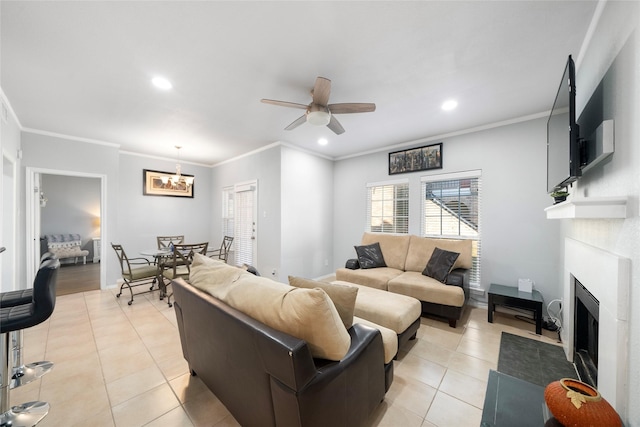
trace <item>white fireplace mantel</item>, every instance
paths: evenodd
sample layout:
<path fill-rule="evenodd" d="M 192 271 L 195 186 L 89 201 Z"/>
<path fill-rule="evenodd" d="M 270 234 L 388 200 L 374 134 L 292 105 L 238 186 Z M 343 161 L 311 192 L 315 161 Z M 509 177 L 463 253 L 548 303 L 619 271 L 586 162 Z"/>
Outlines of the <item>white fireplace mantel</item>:
<path fill-rule="evenodd" d="M 629 327 L 631 260 L 607 251 L 570 238 L 565 238 L 565 247 L 563 306 L 562 315 L 563 319 L 561 332 L 564 349 L 568 360 L 573 361 L 574 344 L 575 280 L 579 281 L 599 302 L 598 365 L 597 388 L 624 419 L 629 405 L 627 389 L 629 380 Z"/>
<path fill-rule="evenodd" d="M 588 197 L 586 198 L 575 198 L 544 208 L 548 219 L 614 219 L 627 218 L 627 197 Z"/>

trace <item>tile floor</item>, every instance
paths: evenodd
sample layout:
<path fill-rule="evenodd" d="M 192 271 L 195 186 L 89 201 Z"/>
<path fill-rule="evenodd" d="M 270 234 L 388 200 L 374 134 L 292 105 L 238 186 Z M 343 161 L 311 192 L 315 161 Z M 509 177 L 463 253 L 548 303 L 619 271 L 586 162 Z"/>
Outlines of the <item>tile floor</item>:
<path fill-rule="evenodd" d="M 182 356 L 174 311 L 152 293 L 137 296 L 132 306 L 126 304 L 128 298 L 115 298 L 115 289 L 66 295 L 58 298 L 55 312 L 49 320 L 25 331 L 24 361 L 50 360 L 55 363 L 54 369 L 42 379 L 12 391 L 11 404 L 35 400 L 45 400 L 52 406 L 49 414 L 38 426 L 114 426 L 123 427 L 146 426 L 235 426 L 239 425 L 222 404 L 197 378 L 189 376 L 188 367 Z M 534 327 L 509 315 L 497 314 L 493 324 L 486 323 L 487 313 L 485 309 L 471 307 L 454 330 L 446 322 L 424 317 L 416 340 L 410 342 L 403 348 L 395 365 L 394 381 L 384 400 L 371 418 L 370 426 L 431 427 L 478 426 L 480 422 L 488 372 L 497 366 L 500 337 L 502 330 L 555 344 L 556 334 L 545 331 L 545 336 L 539 337 L 533 333 Z"/>

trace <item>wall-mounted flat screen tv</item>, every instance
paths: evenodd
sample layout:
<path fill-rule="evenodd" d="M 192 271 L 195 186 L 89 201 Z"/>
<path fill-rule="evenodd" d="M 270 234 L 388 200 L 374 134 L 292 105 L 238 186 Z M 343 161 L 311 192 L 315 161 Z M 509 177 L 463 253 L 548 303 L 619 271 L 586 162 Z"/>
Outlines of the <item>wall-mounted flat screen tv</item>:
<path fill-rule="evenodd" d="M 575 101 L 575 66 L 571 56 L 569 56 L 555 100 L 547 124 L 547 189 L 549 193 L 563 188 L 575 181 L 580 175 L 580 155 L 579 128 L 576 122 Z"/>

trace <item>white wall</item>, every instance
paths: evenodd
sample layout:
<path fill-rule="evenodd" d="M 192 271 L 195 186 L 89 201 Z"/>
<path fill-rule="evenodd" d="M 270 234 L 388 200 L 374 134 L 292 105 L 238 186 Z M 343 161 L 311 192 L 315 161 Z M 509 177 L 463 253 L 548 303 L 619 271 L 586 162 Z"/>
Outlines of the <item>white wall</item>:
<path fill-rule="evenodd" d="M 106 210 L 101 220 L 101 225 L 103 229 L 102 239 L 117 239 L 119 234 L 116 224 L 117 214 L 117 207 L 120 202 L 118 197 L 119 161 L 118 147 L 116 145 L 96 144 L 72 140 L 61 137 L 33 133 L 24 131 L 21 135 L 21 141 L 23 153 L 21 176 L 25 176 L 27 167 L 94 175 L 104 175 L 106 183 Z M 115 285 L 120 270 L 115 256 L 109 257 L 104 254 L 101 260 L 106 269 L 106 286 Z M 26 250 L 26 225 L 22 223 L 20 233 L 22 241 L 23 255 Z M 20 192 L 20 206 L 26 206 L 25 195 L 28 191 L 23 187 Z"/>
<path fill-rule="evenodd" d="M 174 171 L 176 161 L 120 154 L 117 145 L 95 144 L 27 132 L 22 132 L 22 143 L 24 154 L 23 166 L 51 170 L 106 175 L 106 218 L 100 218 L 103 229 L 103 245 L 106 249 L 100 261 L 106 266 L 106 286 L 114 286 L 121 272 L 115 255 L 109 246 L 110 242 L 122 244 L 130 256 L 136 256 L 141 250 L 156 247 L 156 236 L 162 234 L 184 234 L 187 241 L 209 241 L 211 234 L 211 221 L 209 213 L 211 201 L 211 169 L 206 167 L 183 164 L 183 173 L 196 175 L 194 198 L 143 196 L 143 169 Z M 21 205 L 25 205 L 23 189 Z M 24 227 L 21 234 L 24 243 Z M 68 191 L 75 191 L 72 186 Z"/>
<path fill-rule="evenodd" d="M 491 283 L 516 285 L 518 278 L 531 278 L 547 302 L 562 295 L 561 283 L 557 279 L 561 266 L 559 262 L 561 247 L 558 236 L 559 224 L 545 220 L 544 208 L 552 204 L 552 200 L 546 193 L 546 116 L 538 119 L 428 142 L 443 142 L 443 169 L 388 176 L 388 151 L 337 161 L 334 168 L 334 267 L 343 266 L 346 259 L 355 257 L 353 246 L 359 243 L 365 227 L 366 182 L 380 182 L 391 179 L 408 178 L 410 187 L 410 234 L 420 234 L 421 187 L 420 176 L 475 170 L 482 170 L 482 188 L 481 221 L 482 247 L 481 284 L 486 290 Z M 406 147 L 429 144 L 423 141 Z"/>
<path fill-rule="evenodd" d="M 257 180 L 258 186 L 257 249 L 257 257 L 255 266 L 261 274 L 279 280 L 281 244 L 281 146 L 277 144 L 265 149 L 216 166 L 212 168 L 212 176 L 210 220 L 213 225 L 211 236 L 211 241 L 222 242 L 221 216 L 222 210 L 222 189 L 235 184 L 252 180 Z M 272 276 L 271 271 L 276 269 L 276 275 Z"/>
<path fill-rule="evenodd" d="M 287 283 L 289 274 L 311 278 L 320 277 L 334 272 L 332 256 L 333 161 L 325 159 L 283 144 L 277 143 L 267 148 L 216 166 L 212 170 L 212 207 L 213 239 L 221 239 L 222 188 L 250 180 L 258 180 L 257 253 L 256 267 L 262 275 Z"/>
<path fill-rule="evenodd" d="M 333 218 L 333 162 L 283 145 L 281 167 L 281 210 L 282 214 L 281 237 L 281 268 L 279 276 L 282 281 L 286 281 L 289 275 L 315 278 L 334 273 L 332 248 L 333 236 L 332 232 Z"/>
<path fill-rule="evenodd" d="M 149 169 L 170 172 L 175 172 L 175 161 L 159 159 L 122 153 L 119 156 L 119 167 L 117 215 L 117 237 L 112 238 L 106 243 L 117 243 L 123 245 L 128 257 L 140 256 L 140 251 L 157 247 L 156 236 L 161 235 L 185 235 L 185 243 L 195 243 L 208 242 L 214 247 L 218 247 L 219 242 L 210 240 L 212 225 L 210 212 L 211 194 L 211 168 L 181 162 L 182 173 L 194 176 L 194 198 L 154 196 L 143 195 L 143 169 Z M 103 257 L 116 259 L 115 253 L 109 245 Z"/>
<path fill-rule="evenodd" d="M 18 173 L 20 166 L 20 160 L 17 153 L 20 148 L 20 134 L 19 125 L 0 87 L 0 98 L 2 111 L 7 111 L 7 120 L 0 118 L 0 154 L 2 158 L 0 174 L 2 193 L 0 197 L 0 224 L 0 245 L 6 248 L 5 252 L 0 255 L 0 291 L 4 292 L 16 289 L 26 288 L 24 270 L 24 262 L 22 240 L 18 238 L 24 219 L 19 215 L 21 211 L 18 204 L 19 199 L 17 195 L 21 187 L 22 175 Z"/>
<path fill-rule="evenodd" d="M 631 259 L 630 317 L 629 321 L 630 341 L 628 345 L 630 374 L 628 389 L 628 414 L 620 414 L 626 426 L 640 426 L 640 372 L 635 367 L 640 366 L 640 238 L 639 200 L 640 196 L 640 97 L 640 36 L 638 32 L 640 25 L 640 4 L 636 2 L 616 2 L 608 1 L 583 60 L 577 70 L 576 80 L 577 90 L 577 104 L 580 112 L 586 104 L 597 86 L 602 83 L 603 92 L 602 113 L 603 119 L 612 118 L 615 122 L 615 152 L 610 160 L 590 171 L 577 181 L 573 191 L 575 195 L 584 197 L 597 196 L 628 196 L 629 218 L 621 220 L 562 220 L 562 237 L 570 237 Z"/>

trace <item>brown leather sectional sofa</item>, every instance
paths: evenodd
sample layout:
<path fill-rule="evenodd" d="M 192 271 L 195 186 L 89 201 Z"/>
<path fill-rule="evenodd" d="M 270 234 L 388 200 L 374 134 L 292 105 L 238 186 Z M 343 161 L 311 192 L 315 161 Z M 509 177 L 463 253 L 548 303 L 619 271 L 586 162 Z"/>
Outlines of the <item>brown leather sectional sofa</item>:
<path fill-rule="evenodd" d="M 311 350 L 305 341 L 274 329 L 248 316 L 210 295 L 181 280 L 172 282 L 175 299 L 174 303 L 183 353 L 193 375 L 197 375 L 243 426 L 359 426 L 365 424 L 374 410 L 382 401 L 393 376 L 392 369 L 386 373 L 382 339 L 379 330 L 355 323 L 348 330 L 351 344 L 346 355 L 336 362 L 312 357 Z"/>

